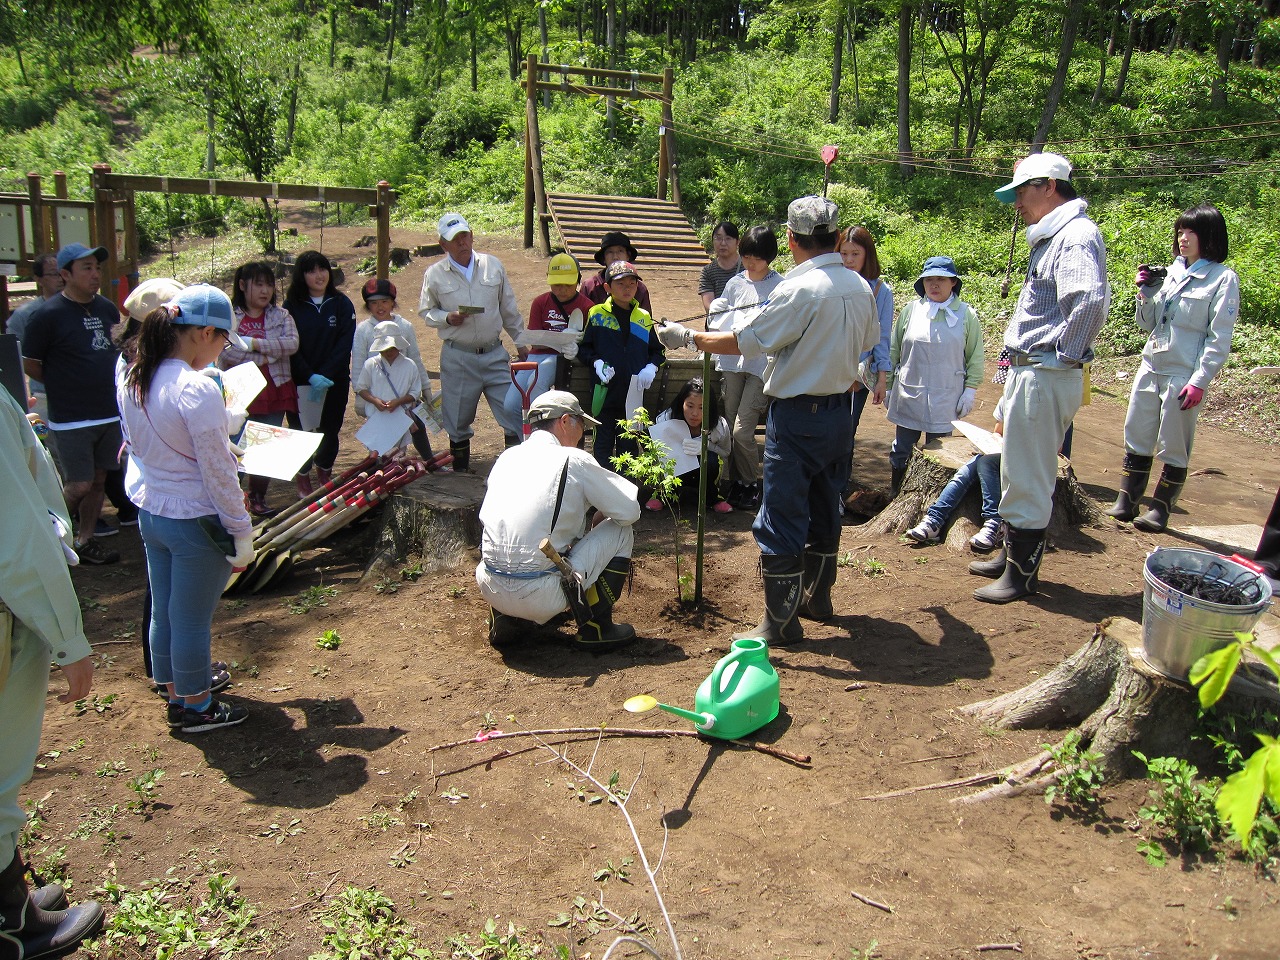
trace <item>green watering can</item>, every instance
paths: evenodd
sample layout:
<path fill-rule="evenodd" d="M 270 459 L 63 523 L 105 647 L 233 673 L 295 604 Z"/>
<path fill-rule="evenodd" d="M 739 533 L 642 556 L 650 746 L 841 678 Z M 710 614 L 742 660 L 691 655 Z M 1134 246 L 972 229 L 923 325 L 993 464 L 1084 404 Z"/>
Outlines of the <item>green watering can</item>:
<path fill-rule="evenodd" d="M 627 700 L 624 707 L 627 711 L 637 713 L 657 708 L 692 721 L 699 732 L 722 739 L 739 739 L 759 729 L 775 719 L 779 711 L 779 678 L 769 661 L 767 644 L 763 639 L 752 638 L 735 640 L 729 654 L 722 658 L 696 691 L 694 712 L 662 703 L 648 695 L 638 695 Z"/>

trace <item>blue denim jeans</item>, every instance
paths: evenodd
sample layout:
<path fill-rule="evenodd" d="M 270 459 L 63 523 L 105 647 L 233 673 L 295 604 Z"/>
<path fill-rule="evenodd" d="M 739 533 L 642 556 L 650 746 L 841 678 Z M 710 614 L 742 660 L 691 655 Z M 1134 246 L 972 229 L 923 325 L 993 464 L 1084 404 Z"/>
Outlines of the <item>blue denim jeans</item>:
<path fill-rule="evenodd" d="M 174 683 L 176 695 L 183 697 L 194 697 L 208 690 L 211 684 L 211 623 L 214 610 L 232 572 L 226 555 L 211 541 L 195 519 L 172 519 L 156 516 L 144 510 L 140 514 L 140 529 L 146 550 L 148 575 L 152 598 L 149 638 L 154 679 L 161 684 Z"/>
<path fill-rule="evenodd" d="M 936 527 L 943 527 L 958 507 L 975 481 L 979 483 L 981 495 L 981 517 L 983 521 L 999 519 L 1000 484 L 1000 453 L 976 456 L 960 468 L 944 488 L 937 500 L 927 511 L 929 521 Z"/>
<path fill-rule="evenodd" d="M 909 428 L 898 425 L 896 429 L 895 438 L 891 447 L 889 456 L 891 468 L 896 469 L 902 469 L 908 466 L 916 443 L 920 438 L 922 431 Z M 944 437 L 951 436 L 950 432 L 938 433 L 925 432 L 925 443 Z"/>
<path fill-rule="evenodd" d="M 826 397 L 801 397 L 772 400 L 768 410 L 764 465 L 764 486 L 761 506 L 753 525 L 753 533 L 762 554 L 800 557 L 807 546 L 816 552 L 832 552 L 838 547 L 840 530 L 840 496 L 848 477 L 852 432 L 848 395 L 842 394 Z"/>

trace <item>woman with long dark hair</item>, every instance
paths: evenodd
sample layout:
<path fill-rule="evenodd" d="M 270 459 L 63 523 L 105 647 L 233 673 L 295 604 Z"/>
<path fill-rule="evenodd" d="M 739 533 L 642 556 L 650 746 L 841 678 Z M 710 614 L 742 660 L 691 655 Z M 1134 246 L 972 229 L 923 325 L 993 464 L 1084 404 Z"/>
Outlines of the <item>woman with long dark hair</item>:
<path fill-rule="evenodd" d="M 355 310 L 351 300 L 335 288 L 330 260 L 318 251 L 309 250 L 298 256 L 283 305 L 295 322 L 299 341 L 298 347 L 291 357 L 292 379 L 300 392 L 299 401 L 306 399 L 321 406 L 317 429 L 323 436 L 314 458 L 317 475 L 322 484 L 329 480 L 339 448 L 339 432 L 343 423 L 350 390 L 350 361 L 356 325 Z M 297 477 L 298 493 L 304 496 L 312 492 L 309 464 Z M 301 426 L 301 421 L 289 414 L 290 425 Z"/>
<path fill-rule="evenodd" d="M 228 343 L 244 348 L 234 332 L 231 302 L 220 290 L 204 284 L 185 288 L 168 304 L 147 314 L 138 333 L 136 357 L 116 391 L 131 455 L 139 461 L 142 482 L 129 491 L 140 510 L 140 527 L 146 550 L 148 579 L 153 600 L 148 631 L 154 677 L 168 691 L 168 726 L 183 733 L 200 733 L 242 723 L 247 711 L 213 699 L 210 642 L 212 615 L 233 568 L 246 566 L 253 555 L 251 521 L 246 511 L 227 434 L 227 413 L 218 384 L 197 372 L 214 362 Z"/>
<path fill-rule="evenodd" d="M 1139 326 L 1149 334 L 1133 384 L 1124 429 L 1125 453 L 1121 486 L 1116 502 L 1105 512 L 1149 533 L 1166 530 L 1171 509 L 1184 486 L 1197 420 L 1206 389 L 1229 355 L 1233 328 L 1239 312 L 1239 281 L 1234 271 L 1222 265 L 1228 254 L 1227 228 L 1221 212 L 1208 202 L 1185 211 L 1175 222 L 1173 233 L 1173 263 L 1166 271 L 1143 266 L 1137 272 L 1136 318 Z M 1156 457 L 1165 465 L 1153 494 L 1152 508 L 1141 516 L 1136 516 Z"/>

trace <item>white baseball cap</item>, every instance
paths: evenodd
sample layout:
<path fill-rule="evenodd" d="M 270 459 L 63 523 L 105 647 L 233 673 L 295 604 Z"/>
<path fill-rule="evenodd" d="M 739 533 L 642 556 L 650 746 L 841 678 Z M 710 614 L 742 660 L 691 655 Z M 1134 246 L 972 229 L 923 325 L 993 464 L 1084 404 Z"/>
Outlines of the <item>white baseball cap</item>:
<path fill-rule="evenodd" d="M 1004 203 L 1012 203 L 1015 198 L 1015 191 L 1020 186 L 1035 179 L 1052 179 L 1056 181 L 1069 181 L 1073 166 L 1067 159 L 1058 154 L 1050 152 L 1032 153 L 1016 164 L 1012 181 L 1008 184 L 994 191 L 995 197 Z"/>
<path fill-rule="evenodd" d="M 441 217 L 438 223 L 438 233 L 441 239 L 448 241 L 452 241 L 456 235 L 462 232 L 472 232 L 470 225 L 461 214 L 454 212 L 448 212 Z"/>

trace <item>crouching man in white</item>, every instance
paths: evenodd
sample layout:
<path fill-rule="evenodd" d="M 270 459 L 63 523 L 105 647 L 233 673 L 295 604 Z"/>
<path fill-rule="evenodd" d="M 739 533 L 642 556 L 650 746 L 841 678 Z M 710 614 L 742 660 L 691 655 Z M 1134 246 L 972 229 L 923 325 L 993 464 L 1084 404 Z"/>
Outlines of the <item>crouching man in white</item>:
<path fill-rule="evenodd" d="M 576 398 L 568 392 L 551 390 L 534 400 L 525 416 L 533 431 L 524 444 L 509 448 L 498 458 L 487 479 L 487 492 L 479 514 L 483 527 L 482 558 L 475 575 L 482 595 L 491 606 L 489 640 L 495 648 L 509 647 L 530 638 L 540 625 L 571 607 L 559 571 L 538 547 L 547 537 L 585 584 L 590 616 L 573 640 L 582 649 L 611 650 L 633 641 L 636 632 L 630 625 L 613 623 L 611 610 L 628 578 L 633 541 L 632 526 L 641 513 L 635 484 L 600 466 L 591 455 L 577 448 L 587 424 L 599 423 L 584 413 Z"/>

